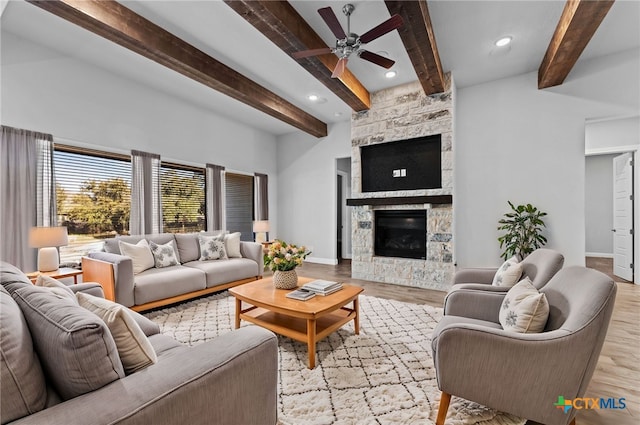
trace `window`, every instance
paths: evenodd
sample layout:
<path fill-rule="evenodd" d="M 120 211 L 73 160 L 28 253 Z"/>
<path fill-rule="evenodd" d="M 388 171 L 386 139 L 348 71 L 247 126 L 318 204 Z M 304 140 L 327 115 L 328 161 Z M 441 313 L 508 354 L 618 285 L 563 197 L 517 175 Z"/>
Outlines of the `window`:
<path fill-rule="evenodd" d="M 252 227 L 253 219 L 253 202 L 254 198 L 253 189 L 254 176 L 240 175 L 241 174 L 226 173 L 225 176 L 226 229 L 230 232 L 241 232 L 241 240 L 246 241 L 253 241 L 253 231 Z"/>
<path fill-rule="evenodd" d="M 205 216 L 205 178 L 204 169 L 173 164 L 162 163 L 160 172 L 161 196 L 163 219 L 163 231 L 177 233 L 194 232 L 206 229 Z"/>
<path fill-rule="evenodd" d="M 61 263 L 79 262 L 81 257 L 91 251 L 101 250 L 102 240 L 120 234 L 128 234 L 131 197 L 131 162 L 128 156 L 66 146 L 55 145 L 54 154 L 54 167 L 56 186 L 56 196 L 58 224 L 68 227 L 69 245 L 60 249 Z"/>

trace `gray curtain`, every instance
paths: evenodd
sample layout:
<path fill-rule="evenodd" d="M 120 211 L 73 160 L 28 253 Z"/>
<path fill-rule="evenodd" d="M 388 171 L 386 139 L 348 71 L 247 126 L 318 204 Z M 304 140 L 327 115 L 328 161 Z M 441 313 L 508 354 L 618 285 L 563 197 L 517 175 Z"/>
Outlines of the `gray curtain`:
<path fill-rule="evenodd" d="M 254 182 L 254 194 L 255 198 L 254 207 L 254 220 L 258 221 L 261 220 L 269 220 L 268 186 L 268 175 L 265 174 L 255 173 Z"/>
<path fill-rule="evenodd" d="M 130 234 L 134 235 L 151 234 L 162 233 L 162 216 L 160 178 L 160 168 L 161 164 L 159 155 L 133 150 L 131 152 L 132 162 L 131 201 L 130 224 Z"/>
<path fill-rule="evenodd" d="M 225 167 L 211 164 L 206 164 L 206 173 L 205 177 L 206 181 L 206 199 L 207 231 L 223 230 L 224 204 L 223 196 L 224 194 L 224 173 Z"/>
<path fill-rule="evenodd" d="M 1 128 L 0 163 L 0 258 L 27 272 L 36 270 L 36 251 L 28 245 L 28 236 L 32 226 L 56 226 L 55 183 L 52 158 L 53 152 L 53 140 L 52 135 L 3 126 Z"/>

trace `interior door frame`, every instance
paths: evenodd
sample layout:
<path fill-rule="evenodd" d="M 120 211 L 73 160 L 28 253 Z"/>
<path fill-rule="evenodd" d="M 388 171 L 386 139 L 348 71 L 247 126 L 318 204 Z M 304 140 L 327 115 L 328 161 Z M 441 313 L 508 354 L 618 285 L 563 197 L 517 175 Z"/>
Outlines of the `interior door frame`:
<path fill-rule="evenodd" d="M 624 156 L 628 158 L 629 164 L 625 163 L 625 167 L 630 166 L 630 196 L 629 203 L 625 202 L 627 208 L 630 203 L 630 254 L 627 258 L 630 262 L 630 277 L 628 280 L 633 282 L 636 268 L 639 266 L 635 261 L 635 240 L 636 236 L 635 207 L 634 196 L 636 189 L 634 182 L 635 172 L 635 152 L 624 152 L 616 155 L 613 159 L 613 193 L 612 206 L 614 210 L 614 222 L 612 227 L 613 249 L 613 274 L 627 281 L 627 277 L 616 274 L 616 258 L 617 260 L 616 249 L 617 245 L 616 236 L 618 236 L 615 217 L 616 209 L 616 161 L 619 157 Z M 624 267 L 626 273 L 629 271 L 625 263 Z M 625 234 L 626 236 L 626 227 Z"/>
<path fill-rule="evenodd" d="M 342 191 L 343 199 L 342 205 L 336 207 L 341 207 L 342 218 L 344 224 L 342 227 L 342 253 L 336 253 L 340 258 L 347 259 L 352 259 L 351 244 L 351 212 L 349 208 L 346 204 L 347 197 L 350 196 L 350 187 L 349 182 L 350 174 L 340 170 L 336 170 L 336 186 L 338 181 L 337 176 L 342 176 Z M 336 227 L 341 224 L 340 223 L 336 223 Z M 337 239 L 336 244 L 337 246 Z"/>

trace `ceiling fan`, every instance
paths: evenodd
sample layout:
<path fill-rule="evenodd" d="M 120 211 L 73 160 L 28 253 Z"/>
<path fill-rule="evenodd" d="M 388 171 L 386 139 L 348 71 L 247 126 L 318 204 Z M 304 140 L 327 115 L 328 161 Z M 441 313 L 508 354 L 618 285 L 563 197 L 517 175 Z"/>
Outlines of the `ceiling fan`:
<path fill-rule="evenodd" d="M 293 53 L 292 56 L 296 59 L 333 53 L 339 57 L 339 61 L 333 71 L 331 78 L 340 78 L 344 71 L 349 58 L 353 53 L 363 59 L 388 69 L 396 62 L 378 54 L 362 49 L 361 46 L 378 38 L 402 26 L 403 22 L 401 15 L 395 15 L 360 36 L 350 31 L 350 17 L 355 8 L 352 4 L 346 4 L 342 9 L 343 13 L 347 16 L 347 32 L 345 33 L 336 16 L 331 7 L 320 8 L 318 12 L 337 39 L 335 48 L 324 48 L 307 50 Z"/>

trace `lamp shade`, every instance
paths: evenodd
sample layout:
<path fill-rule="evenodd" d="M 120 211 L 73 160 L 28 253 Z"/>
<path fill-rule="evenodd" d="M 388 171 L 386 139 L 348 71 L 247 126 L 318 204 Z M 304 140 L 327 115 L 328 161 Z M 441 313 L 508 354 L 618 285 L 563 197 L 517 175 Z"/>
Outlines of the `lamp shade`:
<path fill-rule="evenodd" d="M 253 232 L 256 233 L 269 232 L 269 221 L 265 220 L 261 220 L 257 221 L 253 221 Z"/>
<path fill-rule="evenodd" d="M 29 245 L 35 248 L 56 247 L 68 245 L 68 235 L 66 227 L 33 227 L 30 232 L 29 239 Z"/>

